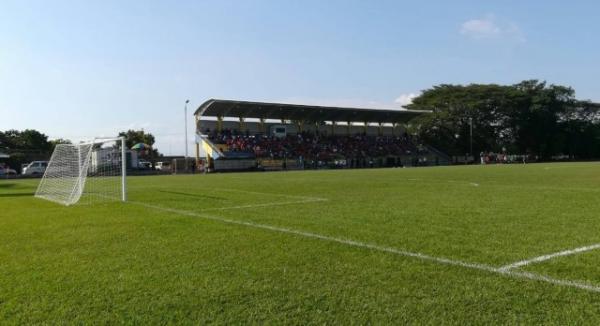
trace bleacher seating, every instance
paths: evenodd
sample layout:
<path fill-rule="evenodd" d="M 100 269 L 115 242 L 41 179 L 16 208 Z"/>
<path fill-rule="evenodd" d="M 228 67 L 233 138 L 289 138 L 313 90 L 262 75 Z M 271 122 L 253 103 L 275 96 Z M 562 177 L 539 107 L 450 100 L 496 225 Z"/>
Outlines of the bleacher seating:
<path fill-rule="evenodd" d="M 226 129 L 221 132 L 207 131 L 209 138 L 213 143 L 226 145 L 227 151 L 231 154 L 240 152 L 253 154 L 258 158 L 281 159 L 296 159 L 325 161 L 326 162 L 341 158 L 346 159 L 360 159 L 393 156 L 411 156 L 428 153 L 428 149 L 414 141 L 409 135 L 405 134 L 398 136 L 369 136 L 362 134 L 358 134 L 350 136 L 340 136 L 316 135 L 307 132 L 281 137 L 262 135 L 251 135 L 247 133 L 240 133 L 235 130 Z"/>

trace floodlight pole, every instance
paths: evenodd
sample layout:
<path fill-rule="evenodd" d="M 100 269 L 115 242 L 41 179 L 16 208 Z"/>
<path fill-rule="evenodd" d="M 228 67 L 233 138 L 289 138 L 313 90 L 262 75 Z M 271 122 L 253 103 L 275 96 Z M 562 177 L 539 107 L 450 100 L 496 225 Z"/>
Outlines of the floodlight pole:
<path fill-rule="evenodd" d="M 127 201 L 126 183 L 127 167 L 126 147 L 126 143 L 125 138 L 123 135 L 121 138 L 120 136 L 121 146 L 121 156 L 122 182 L 122 200 L 123 202 Z"/>
<path fill-rule="evenodd" d="M 185 106 L 183 107 L 184 115 L 185 130 L 185 157 L 187 158 L 188 153 L 187 148 L 187 104 L 190 103 L 190 100 L 185 100 Z"/>
<path fill-rule="evenodd" d="M 471 117 L 469 118 L 470 130 L 470 156 L 473 156 L 473 118 Z"/>
<path fill-rule="evenodd" d="M 185 134 L 185 155 L 186 161 L 187 163 L 188 151 L 188 141 L 187 122 L 187 104 L 189 103 L 189 99 L 185 101 L 184 110 L 184 116 Z"/>

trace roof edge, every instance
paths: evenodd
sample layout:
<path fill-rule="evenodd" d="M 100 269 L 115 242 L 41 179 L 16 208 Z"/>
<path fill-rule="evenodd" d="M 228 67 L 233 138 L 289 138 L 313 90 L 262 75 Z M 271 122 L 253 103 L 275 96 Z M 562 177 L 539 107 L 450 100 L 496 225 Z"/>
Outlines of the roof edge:
<path fill-rule="evenodd" d="M 379 109 L 375 108 L 353 107 L 339 106 L 327 106 L 317 105 L 297 104 L 291 103 L 269 102 L 250 101 L 240 100 L 216 99 L 212 98 L 202 103 L 194 113 L 194 115 L 202 115 L 203 112 L 215 102 L 228 103 L 271 106 L 292 107 L 319 108 L 317 109 L 335 109 L 356 110 L 389 111 L 395 112 L 418 113 L 431 113 L 431 110 L 422 110 L 400 109 L 387 109 L 383 108 Z"/>

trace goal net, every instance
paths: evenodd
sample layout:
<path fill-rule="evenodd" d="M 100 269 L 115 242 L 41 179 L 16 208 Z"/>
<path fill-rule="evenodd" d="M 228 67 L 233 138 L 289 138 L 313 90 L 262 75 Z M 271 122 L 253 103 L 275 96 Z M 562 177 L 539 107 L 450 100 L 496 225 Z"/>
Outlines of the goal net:
<path fill-rule="evenodd" d="M 78 144 L 57 144 L 43 176 L 34 196 L 69 206 L 81 202 L 94 202 L 103 201 L 126 200 L 126 156 L 125 138 L 97 138 L 92 141 Z"/>

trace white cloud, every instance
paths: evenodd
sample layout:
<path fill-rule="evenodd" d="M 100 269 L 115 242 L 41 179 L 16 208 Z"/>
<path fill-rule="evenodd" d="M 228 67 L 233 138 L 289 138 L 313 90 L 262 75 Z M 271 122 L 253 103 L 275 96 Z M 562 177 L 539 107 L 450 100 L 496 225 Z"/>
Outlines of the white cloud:
<path fill-rule="evenodd" d="M 403 94 L 396 98 L 394 102 L 401 105 L 401 106 L 405 106 L 411 104 L 414 98 L 415 98 L 419 95 L 414 93 L 409 93 L 407 94 Z"/>
<path fill-rule="evenodd" d="M 526 41 L 524 34 L 516 23 L 512 22 L 504 22 L 499 20 L 493 15 L 488 15 L 483 18 L 468 20 L 462 23 L 460 31 L 461 34 L 472 39 L 478 40 L 489 39 L 501 39 L 522 42 Z"/>
<path fill-rule="evenodd" d="M 461 27 L 461 34 L 474 38 L 478 39 L 483 38 L 487 38 L 496 36 L 501 33 L 501 29 L 496 25 L 494 21 L 488 18 L 489 19 L 475 19 L 469 20 L 463 23 Z"/>

